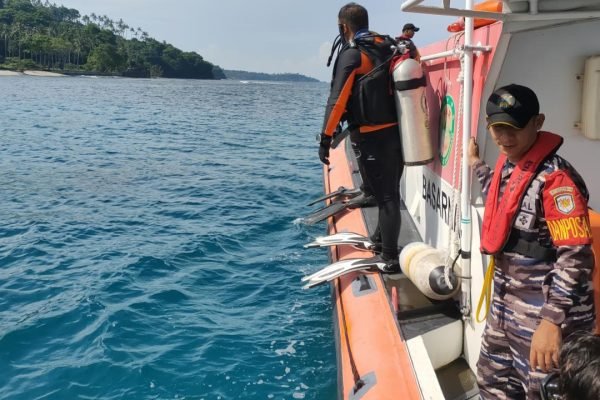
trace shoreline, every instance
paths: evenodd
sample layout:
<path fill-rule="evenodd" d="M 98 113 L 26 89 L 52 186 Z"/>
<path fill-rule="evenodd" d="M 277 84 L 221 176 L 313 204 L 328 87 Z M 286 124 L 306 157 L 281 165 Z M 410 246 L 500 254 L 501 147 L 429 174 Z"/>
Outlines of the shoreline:
<path fill-rule="evenodd" d="M 46 71 L 36 70 L 25 70 L 21 72 L 20 71 L 6 70 L 0 70 L 0 76 L 29 76 L 52 77 L 63 77 L 67 75 L 58 73 Z"/>

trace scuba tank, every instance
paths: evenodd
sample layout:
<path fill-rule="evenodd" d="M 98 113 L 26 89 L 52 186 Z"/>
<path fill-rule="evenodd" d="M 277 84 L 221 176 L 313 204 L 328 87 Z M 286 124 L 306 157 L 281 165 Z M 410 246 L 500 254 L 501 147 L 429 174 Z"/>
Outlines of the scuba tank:
<path fill-rule="evenodd" d="M 401 58 L 393 67 L 392 77 L 394 84 L 394 95 L 405 164 L 408 166 L 423 165 L 433 161 L 434 155 L 429 126 L 427 101 L 426 96 L 426 77 L 419 62 L 410 58 Z"/>

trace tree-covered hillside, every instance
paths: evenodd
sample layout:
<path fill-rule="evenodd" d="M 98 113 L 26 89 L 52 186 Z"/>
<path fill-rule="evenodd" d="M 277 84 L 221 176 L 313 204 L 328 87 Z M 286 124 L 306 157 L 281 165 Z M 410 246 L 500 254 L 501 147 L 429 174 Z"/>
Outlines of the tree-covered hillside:
<path fill-rule="evenodd" d="M 224 78 L 223 71 L 194 52 L 184 52 L 165 42 L 160 42 L 150 37 L 142 29 L 129 26 L 122 20 L 114 21 L 107 17 L 93 14 L 81 16 L 78 10 L 68 8 L 40 0 L 0 0 L 0 67 L 22 70 L 34 68 L 65 71 L 84 71 L 138 77 L 152 77 L 218 79 Z"/>

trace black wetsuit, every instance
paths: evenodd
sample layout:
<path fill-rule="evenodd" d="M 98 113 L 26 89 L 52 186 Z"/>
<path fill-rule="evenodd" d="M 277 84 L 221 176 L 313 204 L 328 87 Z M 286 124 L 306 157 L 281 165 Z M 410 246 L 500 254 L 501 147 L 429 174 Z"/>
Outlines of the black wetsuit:
<path fill-rule="evenodd" d="M 355 42 L 362 44 L 357 46 L 345 45 L 337 57 L 334 67 L 329 98 L 327 103 L 323 129 L 324 134 L 331 136 L 344 115 L 349 125 L 359 132 L 351 135 L 362 169 L 363 177 L 375 196 L 379 208 L 378 227 L 377 232 L 380 232 L 382 245 L 382 258 L 387 259 L 398 258 L 398 240 L 401 222 L 400 211 L 399 183 L 403 170 L 403 158 L 393 95 L 390 86 L 381 82 L 370 82 L 368 89 L 358 80 L 388 57 L 389 46 L 375 46 L 379 39 L 368 35 L 360 37 L 360 32 Z M 388 70 L 382 70 L 388 75 L 385 79 L 390 80 Z M 373 240 L 380 241 L 375 236 Z"/>

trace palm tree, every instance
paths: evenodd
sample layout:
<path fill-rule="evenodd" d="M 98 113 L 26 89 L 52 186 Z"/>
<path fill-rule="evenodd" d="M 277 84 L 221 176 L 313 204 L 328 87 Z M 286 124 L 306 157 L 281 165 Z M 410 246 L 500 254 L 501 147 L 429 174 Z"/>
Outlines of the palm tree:
<path fill-rule="evenodd" d="M 4 55 L 5 59 L 7 57 L 8 43 L 8 39 L 10 31 L 10 29 L 9 25 L 5 24 L 0 24 L 0 35 L 4 37 Z"/>
<path fill-rule="evenodd" d="M 21 56 L 21 34 L 22 24 L 19 22 L 14 22 L 12 25 L 11 33 L 11 37 L 15 38 L 17 42 L 18 52 L 18 57 L 20 60 Z M 12 55 L 11 51 L 10 53 L 9 51 L 9 55 Z"/>
<path fill-rule="evenodd" d="M 126 31 L 128 27 L 127 24 L 122 20 L 124 19 L 119 19 L 116 23 L 116 27 L 119 35 L 123 37 L 125 37 L 125 31 Z"/>

